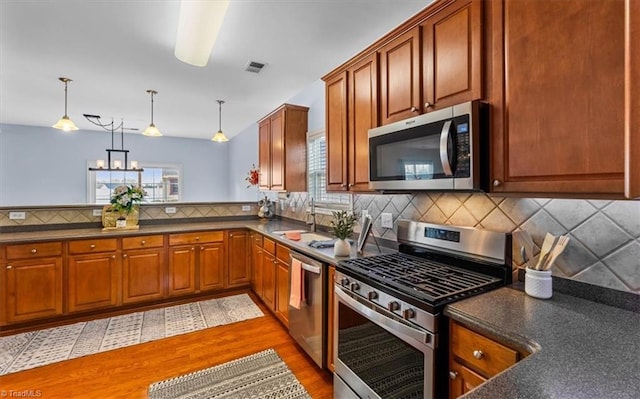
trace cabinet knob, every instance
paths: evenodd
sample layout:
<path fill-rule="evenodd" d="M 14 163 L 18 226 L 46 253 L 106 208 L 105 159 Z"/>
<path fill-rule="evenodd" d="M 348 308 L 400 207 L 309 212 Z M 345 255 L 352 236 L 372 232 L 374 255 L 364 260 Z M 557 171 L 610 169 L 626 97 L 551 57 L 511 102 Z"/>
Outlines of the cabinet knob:
<path fill-rule="evenodd" d="M 342 189 L 343 188 L 346 188 L 347 186 L 346 182 L 345 184 L 341 184 Z"/>
<path fill-rule="evenodd" d="M 450 371 L 449 374 L 449 376 L 451 380 L 455 380 L 457 377 L 458 376 L 458 372 L 454 371 Z"/>
<path fill-rule="evenodd" d="M 474 350 L 473 352 L 473 356 L 477 359 L 479 360 L 483 358 L 484 356 L 484 355 L 483 351 L 479 350 Z"/>
<path fill-rule="evenodd" d="M 95 244 L 91 244 L 90 247 L 90 249 L 95 249 L 96 245 Z"/>
<path fill-rule="evenodd" d="M 35 248 L 31 250 L 32 255 L 33 254 L 36 254 L 37 252 L 37 248 L 36 250 Z"/>
<path fill-rule="evenodd" d="M 115 259 L 117 257 L 114 255 L 112 255 L 111 259 Z"/>
<path fill-rule="evenodd" d="M 203 251 L 204 249 L 203 245 L 202 247 L 201 245 L 200 250 Z"/>
<path fill-rule="evenodd" d="M 414 106 L 411 107 L 411 112 L 415 112 L 414 113 L 418 112 L 418 108 Z"/>
<path fill-rule="evenodd" d="M 500 180 L 496 179 L 492 181 L 492 183 L 494 187 L 497 187 L 501 185 L 503 183 Z"/>
<path fill-rule="evenodd" d="M 432 107 L 434 105 L 429 102 L 425 102 L 424 107 L 425 109 L 428 108 Z"/>
<path fill-rule="evenodd" d="M 8 270 L 12 269 L 14 267 L 11 265 L 7 265 L 6 268 Z"/>
<path fill-rule="evenodd" d="M 349 183 L 348 186 L 348 187 L 352 187 L 355 185 L 353 183 Z"/>
<path fill-rule="evenodd" d="M 126 258 L 129 256 L 126 254 L 121 255 L 124 257 L 122 258 Z"/>
<path fill-rule="evenodd" d="M 192 246 L 191 251 L 195 251 L 195 247 L 193 247 Z"/>
<path fill-rule="evenodd" d="M 197 235 L 195 238 L 196 241 L 199 241 L 200 239 L 199 235 L 198 237 Z"/>
<path fill-rule="evenodd" d="M 143 241 L 142 239 L 141 244 L 143 247 L 146 243 L 146 241 L 144 240 Z"/>

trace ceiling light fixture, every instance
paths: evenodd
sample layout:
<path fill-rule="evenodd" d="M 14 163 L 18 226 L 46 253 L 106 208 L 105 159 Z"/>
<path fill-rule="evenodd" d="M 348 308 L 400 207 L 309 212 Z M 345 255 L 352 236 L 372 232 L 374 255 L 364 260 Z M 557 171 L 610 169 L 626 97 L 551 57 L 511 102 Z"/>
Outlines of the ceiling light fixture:
<path fill-rule="evenodd" d="M 109 124 L 105 124 L 101 123 L 99 115 L 83 114 L 86 119 L 93 124 L 111 132 L 111 149 L 106 149 L 107 153 L 107 163 L 105 164 L 104 160 L 96 160 L 96 167 L 90 167 L 89 171 L 130 171 L 141 172 L 145 170 L 138 167 L 138 161 L 131 161 L 129 168 L 128 157 L 129 150 L 124 150 L 124 128 L 125 130 L 123 119 L 118 126 L 114 126 L 113 118 Z M 121 149 L 114 149 L 114 132 L 120 128 L 121 136 Z M 123 155 L 123 159 L 116 159 L 112 160 L 112 153 L 119 153 Z M 136 129 L 128 129 L 131 130 L 138 130 Z"/>
<path fill-rule="evenodd" d="M 221 110 L 222 104 L 226 101 L 220 100 L 216 100 L 219 104 L 219 131 L 215 134 L 211 140 L 215 142 L 226 142 L 229 140 L 222 131 L 221 126 Z"/>
<path fill-rule="evenodd" d="M 220 29 L 229 4 L 229 0 L 205 1 L 182 0 L 181 3 L 176 41 L 174 53 L 177 59 L 188 64 L 200 67 L 206 66 L 210 57 L 214 44 Z"/>
<path fill-rule="evenodd" d="M 72 81 L 71 79 L 64 77 L 60 77 L 59 80 L 63 82 L 65 86 L 65 103 L 64 116 L 54 125 L 51 127 L 61 130 L 65 131 L 65 132 L 78 130 L 78 128 L 72 120 L 68 117 L 67 112 L 67 89 L 68 83 Z"/>
<path fill-rule="evenodd" d="M 146 91 L 146 92 L 150 94 L 151 98 L 151 121 L 150 125 L 146 128 L 142 134 L 146 136 L 154 137 L 158 137 L 162 136 L 162 134 L 154 124 L 153 121 L 153 110 L 154 98 L 153 100 L 154 95 L 158 93 L 157 91 L 150 89 Z"/>

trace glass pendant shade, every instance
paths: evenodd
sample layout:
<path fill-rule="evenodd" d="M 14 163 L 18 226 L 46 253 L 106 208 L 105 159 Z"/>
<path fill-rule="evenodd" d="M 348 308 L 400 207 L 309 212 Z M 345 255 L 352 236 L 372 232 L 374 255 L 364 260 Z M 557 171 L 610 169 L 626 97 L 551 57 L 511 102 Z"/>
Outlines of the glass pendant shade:
<path fill-rule="evenodd" d="M 146 136 L 153 137 L 157 137 L 162 136 L 161 132 L 158 130 L 156 126 L 152 123 L 146 128 L 142 134 Z"/>
<path fill-rule="evenodd" d="M 78 130 L 78 128 L 72 120 L 66 115 L 65 115 L 60 119 L 59 119 L 57 123 L 52 126 L 53 128 L 65 131 L 66 132 Z"/>
<path fill-rule="evenodd" d="M 226 142 L 229 140 L 224 134 L 222 131 L 218 131 L 211 140 L 215 142 Z"/>
<path fill-rule="evenodd" d="M 215 142 L 226 142 L 229 140 L 223 132 L 221 128 L 221 109 L 222 105 L 225 101 L 221 100 L 217 100 L 217 101 L 219 105 L 219 129 L 217 133 L 215 134 L 211 140 Z"/>
<path fill-rule="evenodd" d="M 55 124 L 52 127 L 56 129 L 62 130 L 66 132 L 78 130 L 78 128 L 72 120 L 68 117 L 67 112 L 67 91 L 68 83 L 72 81 L 71 79 L 64 77 L 60 77 L 59 80 L 63 82 L 65 86 L 65 103 L 64 116 Z"/>

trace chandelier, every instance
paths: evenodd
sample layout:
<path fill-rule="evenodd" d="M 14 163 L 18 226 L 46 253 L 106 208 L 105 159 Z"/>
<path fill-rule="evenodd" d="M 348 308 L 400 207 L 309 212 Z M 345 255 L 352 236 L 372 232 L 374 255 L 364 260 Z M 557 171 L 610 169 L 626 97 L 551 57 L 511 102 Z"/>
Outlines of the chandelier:
<path fill-rule="evenodd" d="M 104 160 L 97 160 L 96 167 L 90 167 L 89 171 L 129 171 L 142 172 L 144 169 L 138 167 L 138 161 L 132 161 L 128 164 L 128 155 L 129 151 L 124 148 L 124 123 L 123 119 L 117 127 L 116 127 L 112 118 L 110 123 L 102 123 L 99 115 L 83 114 L 86 119 L 93 124 L 111 132 L 111 148 L 106 149 L 107 155 L 106 165 Z M 115 149 L 115 132 L 120 129 L 121 145 L 119 149 Z M 115 154 L 115 158 L 111 156 Z"/>

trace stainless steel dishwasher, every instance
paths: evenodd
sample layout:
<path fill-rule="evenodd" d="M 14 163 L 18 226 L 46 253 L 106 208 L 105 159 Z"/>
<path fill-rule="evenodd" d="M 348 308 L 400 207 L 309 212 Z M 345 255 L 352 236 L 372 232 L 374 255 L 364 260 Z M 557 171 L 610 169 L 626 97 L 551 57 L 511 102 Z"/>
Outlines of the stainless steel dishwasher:
<path fill-rule="evenodd" d="M 320 367 L 324 367 L 326 354 L 326 272 L 323 264 L 300 253 L 291 252 L 290 283 L 290 290 L 294 295 L 290 295 L 289 308 L 289 333 L 305 351 Z M 294 265 L 295 260 L 299 261 L 299 282 L 295 282 L 296 276 L 294 268 L 298 266 Z M 294 299 L 296 292 L 298 297 Z"/>

